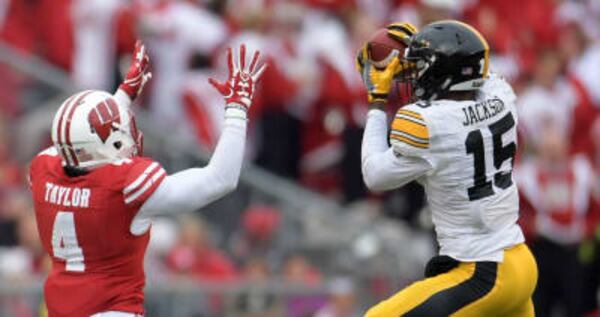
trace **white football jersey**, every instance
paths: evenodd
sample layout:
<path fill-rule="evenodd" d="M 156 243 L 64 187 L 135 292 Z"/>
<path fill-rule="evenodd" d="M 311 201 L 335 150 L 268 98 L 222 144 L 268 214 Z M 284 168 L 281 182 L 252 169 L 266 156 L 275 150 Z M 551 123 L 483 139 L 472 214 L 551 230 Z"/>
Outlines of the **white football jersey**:
<path fill-rule="evenodd" d="M 410 104 L 398 110 L 392 124 L 390 139 L 394 152 L 397 156 L 418 157 L 424 159 L 431 165 L 431 169 L 417 179 L 425 188 L 440 246 L 440 254 L 450 256 L 461 261 L 503 261 L 503 250 L 524 241 L 522 231 L 518 225 L 519 201 L 517 188 L 512 176 L 513 164 L 517 146 L 517 113 L 515 107 L 516 97 L 508 82 L 492 73 L 478 93 L 477 100 L 464 101 L 440 100 Z"/>

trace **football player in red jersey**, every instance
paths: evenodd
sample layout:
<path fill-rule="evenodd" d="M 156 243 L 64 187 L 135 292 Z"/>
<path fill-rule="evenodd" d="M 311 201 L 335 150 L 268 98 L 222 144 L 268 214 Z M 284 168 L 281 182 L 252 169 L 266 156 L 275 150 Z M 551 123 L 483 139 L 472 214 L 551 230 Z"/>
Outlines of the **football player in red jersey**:
<path fill-rule="evenodd" d="M 259 66 L 259 51 L 254 54 L 248 65 L 245 46 L 241 46 L 236 57 L 228 48 L 229 77 L 225 83 L 210 79 L 211 84 L 225 97 L 225 121 L 223 130 L 210 163 L 203 168 L 192 168 L 169 176 L 157 161 L 142 156 L 142 134 L 136 127 L 135 118 L 129 107 L 151 76 L 148 70 L 149 59 L 144 46 L 138 41 L 128 74 L 114 95 L 100 91 L 83 91 L 68 98 L 57 111 L 52 126 L 52 138 L 54 146 L 38 154 L 32 161 L 29 174 L 39 234 L 44 247 L 52 259 L 52 269 L 45 283 L 44 294 L 49 316 L 143 316 L 144 282 L 143 259 L 148 242 L 152 216 L 161 214 L 196 210 L 232 191 L 237 185 L 243 157 L 247 122 L 247 112 L 251 105 L 255 86 L 267 65 Z"/>

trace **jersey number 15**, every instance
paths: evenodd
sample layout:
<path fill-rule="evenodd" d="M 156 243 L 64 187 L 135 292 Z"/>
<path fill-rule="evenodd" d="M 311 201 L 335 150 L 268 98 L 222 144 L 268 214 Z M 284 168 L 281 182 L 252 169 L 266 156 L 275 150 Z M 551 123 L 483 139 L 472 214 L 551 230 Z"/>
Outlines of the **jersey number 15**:
<path fill-rule="evenodd" d="M 478 200 L 493 195 L 494 193 L 493 185 L 501 189 L 506 189 L 512 185 L 512 164 L 514 164 L 514 158 L 516 151 L 516 146 L 515 142 L 511 142 L 507 145 L 503 145 L 502 136 L 516 125 L 512 113 L 509 113 L 488 127 L 492 135 L 493 145 L 493 160 L 495 169 L 498 170 L 506 160 L 511 159 L 511 169 L 507 172 L 497 171 L 494 175 L 493 184 L 492 181 L 487 179 L 486 171 L 484 141 L 482 133 L 480 129 L 471 131 L 468 135 L 465 141 L 466 150 L 467 154 L 472 154 L 474 159 L 474 185 L 468 188 L 468 195 L 470 201 Z"/>

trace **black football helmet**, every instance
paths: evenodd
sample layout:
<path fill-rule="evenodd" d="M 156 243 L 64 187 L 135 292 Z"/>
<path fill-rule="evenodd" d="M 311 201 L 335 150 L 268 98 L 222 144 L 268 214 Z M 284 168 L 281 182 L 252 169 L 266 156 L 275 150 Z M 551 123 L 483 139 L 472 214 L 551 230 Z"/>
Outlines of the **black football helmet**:
<path fill-rule="evenodd" d="M 489 62 L 489 47 L 486 41 L 476 29 L 462 22 L 451 20 L 433 22 L 425 27 L 412 37 L 406 53 L 406 60 L 413 63 L 412 74 L 408 77 L 411 82 L 413 98 L 420 100 L 434 100 L 442 98 L 450 91 L 462 91 L 475 90 L 481 87 L 488 74 Z"/>

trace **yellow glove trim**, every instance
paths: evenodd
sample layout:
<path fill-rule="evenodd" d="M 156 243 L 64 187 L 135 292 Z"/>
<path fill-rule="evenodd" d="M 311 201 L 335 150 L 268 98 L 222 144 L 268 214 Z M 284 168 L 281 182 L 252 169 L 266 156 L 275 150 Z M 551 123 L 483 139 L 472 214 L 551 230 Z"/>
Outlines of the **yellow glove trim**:
<path fill-rule="evenodd" d="M 417 27 L 410 23 L 406 22 L 396 22 L 388 25 L 386 28 L 388 31 L 388 35 L 398 40 L 403 42 L 407 45 L 409 44 L 410 38 L 413 35 L 418 32 Z"/>

